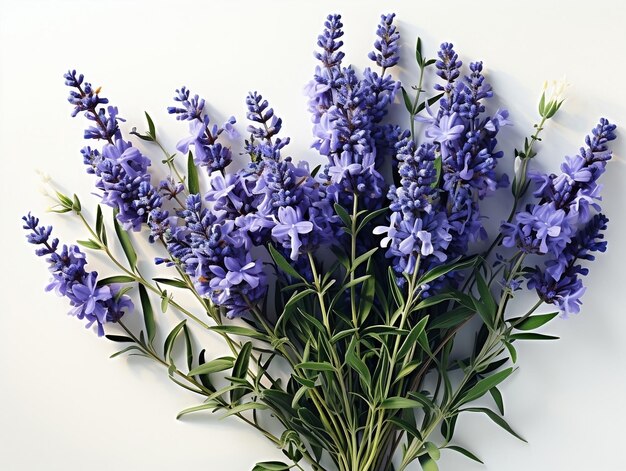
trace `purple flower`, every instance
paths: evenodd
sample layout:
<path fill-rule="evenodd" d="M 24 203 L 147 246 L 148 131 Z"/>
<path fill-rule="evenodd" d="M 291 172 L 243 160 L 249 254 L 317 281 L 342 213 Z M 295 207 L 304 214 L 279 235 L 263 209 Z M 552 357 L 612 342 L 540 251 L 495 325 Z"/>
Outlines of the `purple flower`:
<path fill-rule="evenodd" d="M 204 160 L 207 156 L 205 149 L 203 148 L 201 140 L 204 135 L 206 127 L 203 121 L 194 120 L 189 125 L 190 136 L 179 141 L 176 146 L 177 150 L 183 154 L 187 154 L 191 145 L 193 145 L 195 149 L 195 158 L 200 161 Z"/>
<path fill-rule="evenodd" d="M 48 256 L 49 269 L 53 277 L 51 283 L 46 287 L 46 291 L 54 290 L 61 296 L 67 297 L 72 307 L 71 314 L 88 321 L 87 328 L 97 322 L 99 336 L 105 335 L 103 325 L 110 322 L 117 322 L 124 314 L 124 310 L 133 310 L 133 304 L 127 296 L 118 296 L 119 289 L 114 285 L 98 287 L 97 282 L 97 271 L 86 272 L 85 267 L 87 262 L 85 255 L 77 246 L 63 246 L 60 252 L 57 251 L 59 239 L 49 240 L 52 229 L 39 227 L 39 219 L 29 214 L 22 218 L 25 222 L 23 229 L 30 231 L 26 238 L 31 244 L 43 246 L 35 252 L 40 256 Z"/>
<path fill-rule="evenodd" d="M 458 140 L 464 131 L 465 127 L 463 124 L 458 124 L 458 117 L 457 113 L 453 113 L 450 115 L 443 115 L 437 124 L 433 124 L 426 129 L 425 134 L 426 136 L 441 145 L 442 158 L 447 158 L 449 154 L 449 148 L 450 144 Z"/>
<path fill-rule="evenodd" d="M 507 223 L 502 226 L 503 244 L 506 248 L 517 246 L 526 252 L 544 254 L 550 252 L 556 255 L 563 249 L 570 239 L 571 231 L 570 222 L 563 210 L 555 208 L 554 203 L 532 206 L 529 211 L 519 212 L 516 216 L 514 223 Z"/>
<path fill-rule="evenodd" d="M 105 301 L 111 297 L 110 289 L 106 286 L 100 288 L 96 286 L 97 272 L 91 272 L 85 276 L 83 280 L 79 283 L 74 284 L 72 287 L 71 304 L 74 306 L 71 313 L 81 319 L 85 317 L 90 321 L 88 328 L 96 320 L 102 325 L 106 320 L 106 307 L 97 301 Z"/>
<path fill-rule="evenodd" d="M 398 63 L 399 59 L 399 43 L 400 35 L 396 27 L 392 24 L 396 14 L 381 15 L 381 21 L 378 26 L 376 34 L 380 39 L 376 39 L 374 46 L 376 51 L 372 51 L 367 56 L 378 64 L 381 68 L 386 68 L 392 67 Z"/>
<path fill-rule="evenodd" d="M 259 276 L 262 272 L 262 264 L 252 260 L 250 254 L 246 254 L 245 258 L 242 260 L 232 257 L 225 257 L 224 262 L 225 269 L 220 266 L 215 265 L 209 266 L 215 277 L 211 281 L 211 287 L 215 289 L 229 289 L 243 282 L 247 283 L 252 288 L 256 288 L 260 285 L 260 280 Z"/>
<path fill-rule="evenodd" d="M 303 221 L 300 211 L 291 207 L 281 207 L 278 211 L 278 215 L 276 219 L 276 224 L 272 229 L 271 233 L 273 237 L 277 242 L 282 243 L 285 248 L 291 247 L 290 257 L 293 261 L 297 260 L 302 243 L 300 239 L 300 235 L 310 233 L 313 229 L 313 224 L 309 221 Z"/>
<path fill-rule="evenodd" d="M 188 153 L 190 146 L 194 146 L 194 161 L 197 165 L 205 167 L 209 174 L 216 171 L 222 171 L 232 162 L 232 154 L 229 148 L 216 141 L 224 131 L 230 137 L 237 136 L 234 128 L 235 118 L 231 116 L 222 127 L 211 125 L 209 116 L 205 114 L 205 100 L 196 95 L 190 98 L 190 92 L 186 87 L 182 87 L 173 99 L 181 104 L 181 107 L 168 107 L 168 113 L 176 115 L 176 120 L 190 120 L 189 127 L 190 135 L 177 143 L 177 150 L 184 154 Z"/>
<path fill-rule="evenodd" d="M 130 142 L 127 142 L 122 139 L 117 139 L 114 144 L 109 144 L 105 145 L 102 151 L 103 158 L 107 159 L 119 166 L 123 169 L 127 176 L 133 179 L 146 173 L 148 168 L 151 164 L 150 160 L 141 154 L 139 150 L 132 146 Z"/>

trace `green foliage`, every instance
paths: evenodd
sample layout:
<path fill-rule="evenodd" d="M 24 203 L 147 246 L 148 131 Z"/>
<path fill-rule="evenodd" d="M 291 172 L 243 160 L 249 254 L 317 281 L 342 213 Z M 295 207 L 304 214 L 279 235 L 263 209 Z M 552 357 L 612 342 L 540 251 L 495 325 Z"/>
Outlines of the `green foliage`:
<path fill-rule="evenodd" d="M 194 161 L 192 152 L 190 150 L 188 154 L 187 165 L 187 169 L 188 173 L 187 180 L 187 186 L 189 190 L 190 194 L 196 194 L 200 192 L 199 177 L 198 173 L 197 168 Z"/>
<path fill-rule="evenodd" d="M 330 469 L 369 471 L 383 468 L 389 452 L 401 453 L 399 471 L 404 471 L 411 462 L 426 471 L 437 471 L 442 449 L 452 450 L 482 464 L 475 454 L 453 443 L 457 420 L 462 413 L 480 413 L 511 434 L 522 439 L 504 419 L 504 398 L 499 387 L 513 372 L 517 358 L 516 341 L 557 339 L 534 331 L 550 322 L 557 314 L 534 314 L 534 308 L 523 316 L 511 318 L 505 315 L 513 293 L 499 280 L 512 281 L 529 272 L 518 253 L 500 269 L 491 267 L 489 252 L 436 265 L 419 266 L 414 275 L 395 273 L 377 242 L 363 244 L 379 221 L 384 221 L 388 208 L 366 211 L 355 195 L 352 209 L 335 203 L 334 210 L 343 225 L 343 236 L 320 261 L 311 253 L 309 270 L 301 272 L 270 243 L 266 262 L 274 267 L 277 275 L 271 297 L 263 306 L 253 306 L 237 324 L 221 319 L 219 309 L 198 294 L 186 273 L 177 265 L 172 275 L 145 280 L 137 268 L 138 257 L 130 236 L 112 215 L 115 234 L 128 264 L 114 259 L 121 273 L 99 280 L 98 285 L 122 284 L 118 297 L 136 286 L 144 321 L 138 336 L 123 324 L 123 335 L 109 334 L 105 338 L 125 348 L 111 355 L 141 355 L 166 367 L 171 381 L 201 397 L 202 402 L 179 412 L 177 419 L 195 412 L 219 412 L 222 418 L 234 416 L 262 431 L 294 464 L 270 461 L 257 463 L 252 471 L 278 471 L 292 469 L 305 459 L 315 471 Z M 523 171 L 512 184 L 516 205 L 529 187 L 526 177 L 527 161 L 535 156 L 533 148 L 545 121 L 553 117 L 563 102 L 543 97 L 538 107 L 542 120 L 517 156 L 522 159 Z M 424 57 L 419 37 L 414 52 L 420 72 L 419 85 L 401 91 L 409 115 L 413 132 L 413 118 L 444 95 L 423 96 L 424 71 L 436 61 Z M 191 332 L 196 324 L 226 341 L 229 354 L 207 359 L 205 349 L 195 355 Z M 80 245 L 112 257 L 101 207 L 97 207 L 95 227 Z M 186 317 L 166 334 L 162 350 L 155 348 L 158 327 L 150 296 L 159 300 L 163 316 L 181 312 Z M 187 155 L 187 177 L 181 177 L 166 151 L 166 162 L 191 194 L 200 192 L 200 178 L 191 152 Z M 56 211 L 82 214 L 81 200 L 58 193 Z M 455 340 L 462 329 L 475 329 L 473 347 L 459 354 Z M 193 310 L 180 306 L 169 291 L 185 290 L 200 302 Z M 148 134 L 136 136 L 158 144 L 154 122 L 146 112 Z M 443 163 L 439 155 L 433 164 L 437 173 L 433 186 L 440 187 Z M 451 275 L 464 279 L 462 283 L 443 283 L 432 293 L 432 285 Z M 493 402 L 493 410 L 472 404 L 481 397 Z M 195 314 L 197 310 L 214 321 L 209 326 Z M 280 437 L 267 430 L 281 429 Z M 273 427 L 264 428 L 271 417 Z"/>

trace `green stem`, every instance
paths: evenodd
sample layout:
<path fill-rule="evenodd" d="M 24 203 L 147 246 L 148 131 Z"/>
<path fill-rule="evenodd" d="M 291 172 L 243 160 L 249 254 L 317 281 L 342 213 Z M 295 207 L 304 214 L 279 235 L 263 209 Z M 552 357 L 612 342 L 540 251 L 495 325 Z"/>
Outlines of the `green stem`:
<path fill-rule="evenodd" d="M 188 190 L 186 186 L 185 179 L 179 172 L 173 160 L 173 156 L 168 153 L 164 147 L 156 137 L 152 136 L 155 143 L 156 143 L 163 153 L 165 157 L 165 161 L 170 171 L 174 173 L 179 181 L 185 188 L 185 193 L 188 193 Z"/>
<path fill-rule="evenodd" d="M 137 282 L 143 285 L 147 289 L 160 296 L 160 297 L 164 294 L 160 289 L 146 280 L 139 274 L 126 268 L 111 252 L 109 248 L 103 243 L 81 213 L 77 213 L 79 217 L 92 236 L 101 246 L 101 248 L 112 262 L 126 275 L 132 278 Z M 169 303 L 182 313 L 204 328 L 209 330 L 209 326 L 192 313 L 171 299 Z"/>
<path fill-rule="evenodd" d="M 358 197 L 354 193 L 352 213 L 351 236 L 351 264 L 353 264 L 356 259 L 357 241 L 357 224 L 358 202 Z M 356 306 L 356 288 L 353 284 L 350 288 L 351 311 L 353 327 L 358 329 L 359 323 L 358 314 Z M 355 281 L 355 271 L 352 265 L 350 275 L 350 282 Z"/>
<path fill-rule="evenodd" d="M 369 453 L 369 455 L 364 455 L 363 459 L 367 458 L 364 463 L 359 469 L 361 471 L 367 471 L 374 462 L 380 451 L 380 447 L 381 437 L 385 428 L 383 423 L 386 414 L 386 410 L 379 410 L 377 424 L 373 442 L 369 442 L 369 446 L 362 446 L 359 455 L 364 452 Z M 419 297 L 419 293 L 417 290 L 417 281 L 421 257 L 422 256 L 418 256 L 408 287 L 407 299 L 402 312 L 400 324 L 398 328 L 403 329 L 409 314 L 412 312 L 413 304 Z M 400 346 L 400 334 L 396 338 L 393 351 L 390 362 L 393 368 L 397 363 L 397 357 Z M 393 374 L 389 374 L 383 397 L 388 397 L 392 384 Z"/>
<path fill-rule="evenodd" d="M 414 439 L 409 445 L 405 451 L 401 465 L 398 471 L 403 471 L 410 462 L 414 460 L 427 439 L 443 419 L 445 419 L 452 409 L 456 404 L 459 395 L 466 384 L 478 370 L 482 366 L 483 362 L 493 356 L 494 350 L 500 347 L 503 339 L 507 334 L 509 329 L 498 326 L 498 322 L 502 316 L 505 307 L 512 294 L 508 285 L 518 274 L 519 269 L 525 257 L 524 253 L 518 252 L 516 261 L 506 279 L 506 284 L 498 306 L 494 323 L 494 330 L 490 331 L 486 341 L 481 350 L 476 357 L 471 367 L 465 374 L 455 392 L 441 408 L 440 411 L 426 428 L 422 436 L 422 440 Z"/>
<path fill-rule="evenodd" d="M 410 115 L 410 126 L 412 139 L 415 140 L 415 123 L 414 125 L 416 115 L 415 111 L 417 107 L 419 102 L 419 98 L 421 94 L 425 69 L 424 67 L 420 67 L 420 74 L 418 83 L 418 87 L 416 92 L 416 96 L 413 103 L 412 111 L 413 111 Z"/>

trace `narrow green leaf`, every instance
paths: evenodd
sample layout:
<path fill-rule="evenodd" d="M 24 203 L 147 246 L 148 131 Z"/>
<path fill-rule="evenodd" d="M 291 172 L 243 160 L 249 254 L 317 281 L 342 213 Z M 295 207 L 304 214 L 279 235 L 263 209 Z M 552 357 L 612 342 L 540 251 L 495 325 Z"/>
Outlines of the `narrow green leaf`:
<path fill-rule="evenodd" d="M 351 270 L 354 270 L 364 262 L 369 260 L 376 251 L 378 251 L 378 247 L 374 247 L 374 248 L 368 251 L 357 257 L 352 265 Z"/>
<path fill-rule="evenodd" d="M 432 442 L 425 442 L 424 445 L 428 454 L 433 460 L 438 461 L 440 458 L 440 451 L 438 447 Z"/>
<path fill-rule="evenodd" d="M 391 417 L 387 420 L 400 428 L 405 431 L 409 435 L 414 438 L 421 441 L 423 437 L 416 427 L 406 421 L 401 419 L 397 417 Z"/>
<path fill-rule="evenodd" d="M 259 340 L 262 340 L 269 343 L 271 341 L 267 335 L 250 328 L 240 326 L 226 325 L 222 325 L 220 326 L 210 326 L 209 329 L 219 333 L 229 334 L 252 338 Z"/>
<path fill-rule="evenodd" d="M 136 279 L 132 277 L 124 275 L 117 275 L 98 280 L 97 287 L 107 286 L 111 284 L 126 283 L 131 283 L 136 281 Z"/>
<path fill-rule="evenodd" d="M 275 461 L 269 461 L 267 462 L 261 462 L 256 464 L 252 471 L 285 471 L 291 469 L 291 466 L 281 462 Z"/>
<path fill-rule="evenodd" d="M 485 394 L 490 389 L 503 381 L 512 374 L 513 368 L 511 367 L 480 380 L 461 397 L 459 404 L 467 403 L 479 398 Z"/>
<path fill-rule="evenodd" d="M 161 300 L 161 310 L 164 314 L 167 310 L 172 296 L 168 295 L 167 290 L 162 291 Z"/>
<path fill-rule="evenodd" d="M 345 290 L 357 285 L 363 283 L 372 277 L 372 275 L 367 275 L 360 277 L 353 280 L 344 285 L 343 288 Z"/>
<path fill-rule="evenodd" d="M 132 270 L 134 270 L 136 266 L 137 260 L 137 255 L 133 247 L 129 236 L 127 231 L 123 230 L 118 221 L 117 222 L 117 217 L 118 211 L 114 209 L 113 221 L 116 234 Z"/>
<path fill-rule="evenodd" d="M 380 409 L 412 409 L 421 408 L 424 406 L 419 402 L 411 399 L 395 396 L 397 397 L 390 397 L 382 401 L 380 405 Z"/>
<path fill-rule="evenodd" d="M 148 123 L 149 132 L 152 138 L 155 139 L 156 139 L 156 132 L 154 123 L 150 116 L 147 112 L 144 112 Z"/>
<path fill-rule="evenodd" d="M 432 296 L 431 296 L 421 301 L 414 309 L 416 311 L 435 305 L 445 301 L 455 300 L 459 298 L 457 298 L 454 293 L 444 293 Z"/>
<path fill-rule="evenodd" d="M 489 288 L 485 280 L 481 274 L 477 270 L 476 275 L 476 280 L 478 289 L 480 296 L 480 300 L 487 308 L 492 315 L 495 316 L 497 305 Z"/>
<path fill-rule="evenodd" d="M 186 346 L 186 354 L 187 366 L 190 371 L 192 368 L 193 360 L 194 356 L 193 349 L 193 345 L 191 339 L 191 337 L 188 326 L 185 323 L 183 326 L 183 330 Z"/>
<path fill-rule="evenodd" d="M 170 354 L 174 344 L 176 338 L 182 329 L 186 322 L 186 320 L 183 320 L 173 328 L 171 332 L 168 335 L 164 343 L 164 356 L 166 359 L 170 358 Z"/>
<path fill-rule="evenodd" d="M 57 209 L 51 209 L 48 211 L 60 214 L 66 213 L 71 211 L 71 208 L 61 208 Z"/>
<path fill-rule="evenodd" d="M 299 301 L 308 296 L 315 294 L 315 290 L 311 289 L 307 289 L 300 292 L 295 292 L 289 299 L 285 305 L 284 311 L 289 311 L 297 305 Z"/>
<path fill-rule="evenodd" d="M 134 345 L 127 347 L 126 348 L 111 355 L 109 358 L 113 359 L 114 358 L 130 351 L 135 350 L 142 351 L 138 346 Z"/>
<path fill-rule="evenodd" d="M 245 379 L 246 375 L 247 375 L 252 348 L 252 344 L 249 340 L 243 346 L 240 351 L 236 361 L 233 368 L 233 376 L 236 378 Z"/>
<path fill-rule="evenodd" d="M 248 371 L 250 358 L 252 349 L 252 343 L 249 341 L 243 345 L 235 362 L 233 369 L 233 377 L 245 380 Z M 243 395 L 246 389 L 239 388 L 231 391 L 230 395 L 231 399 L 231 403 L 236 403 Z"/>
<path fill-rule="evenodd" d="M 105 234 L 103 238 L 103 233 L 105 233 L 104 224 L 104 220 L 102 211 L 100 205 L 97 205 L 96 216 L 96 233 L 101 240 L 106 244 L 106 236 Z"/>
<path fill-rule="evenodd" d="M 160 278 L 152 278 L 155 282 L 172 286 L 179 288 L 185 289 L 189 289 L 189 287 L 186 283 L 181 280 L 176 279 Z"/>
<path fill-rule="evenodd" d="M 449 449 L 457 452 L 479 463 L 483 464 L 485 463 L 481 460 L 475 455 L 466 449 L 462 447 L 454 445 L 450 445 L 444 448 Z"/>
<path fill-rule="evenodd" d="M 77 243 L 82 246 L 91 249 L 97 250 L 101 250 L 102 248 L 100 244 L 92 239 L 88 239 L 90 240 L 77 240 Z"/>
<path fill-rule="evenodd" d="M 555 313 L 543 314 L 537 315 L 529 317 L 520 323 L 518 325 L 517 321 L 521 318 L 513 318 L 508 321 L 513 325 L 515 329 L 525 331 L 533 330 L 538 328 L 544 325 L 557 316 L 560 312 L 553 312 Z"/>
<path fill-rule="evenodd" d="M 62 206 L 71 210 L 73 205 L 73 201 L 68 197 L 56 190 L 56 194 Z"/>
<path fill-rule="evenodd" d="M 405 329 L 400 329 L 396 326 L 382 325 L 376 325 L 365 328 L 362 332 L 361 338 L 363 338 L 374 334 L 379 335 L 406 335 L 410 332 Z"/>
<path fill-rule="evenodd" d="M 202 374 L 209 374 L 226 370 L 232 368 L 234 364 L 234 361 L 232 357 L 221 357 L 223 358 L 218 358 L 205 363 L 189 371 L 189 375 L 192 376 Z"/>
<path fill-rule="evenodd" d="M 439 471 L 439 469 L 436 463 L 431 457 L 426 455 L 423 455 L 418 458 L 423 471 Z"/>
<path fill-rule="evenodd" d="M 272 258 L 278 267 L 285 273 L 294 278 L 296 278 L 306 282 L 306 281 L 289 263 L 272 245 L 268 245 L 269 252 Z"/>
<path fill-rule="evenodd" d="M 442 156 L 437 156 L 433 163 L 433 166 L 436 172 L 434 180 L 431 184 L 431 188 L 436 188 L 438 187 L 442 171 Z"/>
<path fill-rule="evenodd" d="M 293 373 L 291 375 L 294 380 L 303 386 L 307 388 L 311 388 L 315 387 L 315 381 L 307 378 L 302 377 Z"/>
<path fill-rule="evenodd" d="M 311 172 L 311 177 L 315 177 L 321 168 L 321 164 L 318 164 Z"/>
<path fill-rule="evenodd" d="M 366 265 L 366 272 L 370 277 L 362 284 L 361 290 L 358 311 L 361 324 L 364 324 L 373 308 L 377 285 L 375 269 L 375 264 L 371 258 Z M 384 303 L 384 298 L 382 298 L 382 299 Z"/>
<path fill-rule="evenodd" d="M 116 342 L 125 343 L 135 343 L 134 339 L 131 338 L 126 336 L 114 335 L 105 335 L 105 337 L 109 340 Z"/>
<path fill-rule="evenodd" d="M 503 398 L 501 393 L 498 388 L 494 386 L 494 387 L 489 390 L 490 393 L 496 404 L 501 415 L 504 415 L 504 407 Z"/>
<path fill-rule="evenodd" d="M 156 326 L 155 322 L 153 309 L 146 289 L 142 284 L 138 283 L 139 294 L 143 312 L 146 331 L 149 343 L 152 344 L 153 341 L 156 334 Z"/>
<path fill-rule="evenodd" d="M 424 63 L 423 59 L 422 52 L 421 38 L 419 36 L 417 39 L 415 51 L 417 64 L 422 68 Z"/>
<path fill-rule="evenodd" d="M 232 415 L 238 414 L 245 411 L 254 409 L 257 410 L 263 410 L 268 409 L 267 405 L 260 403 L 256 403 L 250 402 L 252 403 L 246 403 L 239 405 L 227 410 L 227 411 L 224 415 L 219 418 L 222 419 Z"/>
<path fill-rule="evenodd" d="M 526 440 L 513 430 L 507 422 L 501 417 L 491 410 L 487 408 L 467 408 L 461 410 L 464 411 L 482 413 L 486 414 L 489 418 L 512 435 L 522 441 L 527 442 Z"/>
<path fill-rule="evenodd" d="M 455 261 L 451 263 L 443 265 L 437 266 L 426 273 L 418 280 L 418 285 L 426 284 L 431 282 L 450 272 L 455 271 L 463 270 L 474 266 L 480 258 L 477 257 L 472 257 L 462 261 Z"/>
<path fill-rule="evenodd" d="M 360 329 L 356 328 L 352 328 L 350 329 L 344 330 L 337 333 L 332 336 L 329 341 L 331 345 L 334 344 L 340 340 L 347 337 L 352 335 L 358 331 Z"/>
<path fill-rule="evenodd" d="M 126 286 L 118 290 L 114 297 L 115 300 L 118 301 L 127 293 L 133 289 L 133 287 L 131 286 Z"/>
<path fill-rule="evenodd" d="M 177 420 L 183 416 L 192 413 L 220 407 L 219 403 L 215 401 L 211 401 L 207 403 L 185 409 L 178 413 L 176 417 Z"/>
<path fill-rule="evenodd" d="M 418 337 L 423 333 L 429 318 L 429 316 L 426 316 L 418 322 L 411 330 L 409 334 L 403 343 L 397 355 L 397 359 L 401 359 L 406 356 L 417 341 Z"/>
<path fill-rule="evenodd" d="M 334 372 L 335 368 L 329 363 L 325 362 L 304 362 L 296 365 L 295 368 L 300 369 L 316 371 L 327 371 Z"/>
<path fill-rule="evenodd" d="M 346 227 L 346 228 L 351 229 L 352 223 L 352 219 L 350 215 L 346 210 L 344 207 L 337 203 L 336 204 L 335 202 L 334 207 L 336 213 L 341 219 Z"/>
<path fill-rule="evenodd" d="M 544 117 L 545 113 L 545 92 L 544 90 L 540 99 L 538 107 L 539 115 L 543 117 Z"/>
<path fill-rule="evenodd" d="M 474 315 L 474 311 L 464 306 L 459 307 L 438 316 L 433 320 L 430 326 L 431 329 L 446 329 L 457 326 L 466 320 Z"/>
<path fill-rule="evenodd" d="M 404 87 L 401 87 L 402 94 L 405 107 L 409 114 L 411 114 L 411 115 L 415 114 L 413 108 L 413 103 L 406 90 Z"/>
<path fill-rule="evenodd" d="M 361 231 L 367 224 L 379 216 L 388 212 L 388 208 L 385 207 L 375 211 L 371 212 L 366 216 L 363 219 L 360 223 L 357 229 L 357 233 Z"/>
<path fill-rule="evenodd" d="M 410 362 L 404 366 L 402 368 L 397 375 L 394 380 L 394 384 L 401 379 L 412 373 L 417 367 L 421 365 L 422 361 L 416 360 L 411 362 Z"/>
<path fill-rule="evenodd" d="M 194 161 L 192 152 L 189 151 L 187 164 L 188 178 L 187 184 L 190 194 L 196 194 L 200 193 L 199 178 L 197 168 Z"/>
<path fill-rule="evenodd" d="M 548 335 L 536 333 L 519 333 L 515 334 L 509 336 L 509 340 L 558 340 L 560 337 Z"/>
<path fill-rule="evenodd" d="M 424 102 L 420 103 L 417 107 L 415 113 L 416 114 L 420 112 L 425 109 L 427 103 L 429 107 L 443 97 L 444 93 L 440 93 L 440 94 L 434 96 Z"/>
<path fill-rule="evenodd" d="M 356 355 L 356 337 L 354 337 L 348 348 L 345 358 L 346 362 L 350 367 L 356 371 L 361 380 L 364 387 L 369 388 L 371 384 L 371 374 L 367 366 L 363 360 Z"/>
<path fill-rule="evenodd" d="M 509 352 L 511 359 L 513 363 L 516 363 L 517 357 L 517 352 L 515 348 L 510 342 L 506 341 L 503 342 Z"/>

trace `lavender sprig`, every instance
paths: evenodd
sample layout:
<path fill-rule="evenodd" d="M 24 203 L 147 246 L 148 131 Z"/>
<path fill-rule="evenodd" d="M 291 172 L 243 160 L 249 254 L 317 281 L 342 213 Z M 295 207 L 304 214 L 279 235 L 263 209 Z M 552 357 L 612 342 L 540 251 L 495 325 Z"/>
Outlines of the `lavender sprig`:
<path fill-rule="evenodd" d="M 24 222 L 23 228 L 31 232 L 26 236 L 29 243 L 40 246 L 36 251 L 37 256 L 49 256 L 47 260 L 52 277 L 50 284 L 46 287 L 46 291 L 54 290 L 61 296 L 67 297 L 72 307 L 69 313 L 80 319 L 87 319 L 87 329 L 96 323 L 98 336 L 104 336 L 104 325 L 108 323 L 115 323 L 127 312 L 133 310 L 133 303 L 127 295 L 120 295 L 118 285 L 98 286 L 97 279 L 98 274 L 94 271 L 88 272 L 84 269 L 87 263 L 85 254 L 75 245 L 69 246 L 64 245 L 58 250 L 59 240 L 55 238 L 50 240 L 52 226 L 44 227 L 39 226 L 39 219 L 29 214 L 22 218 Z"/>

